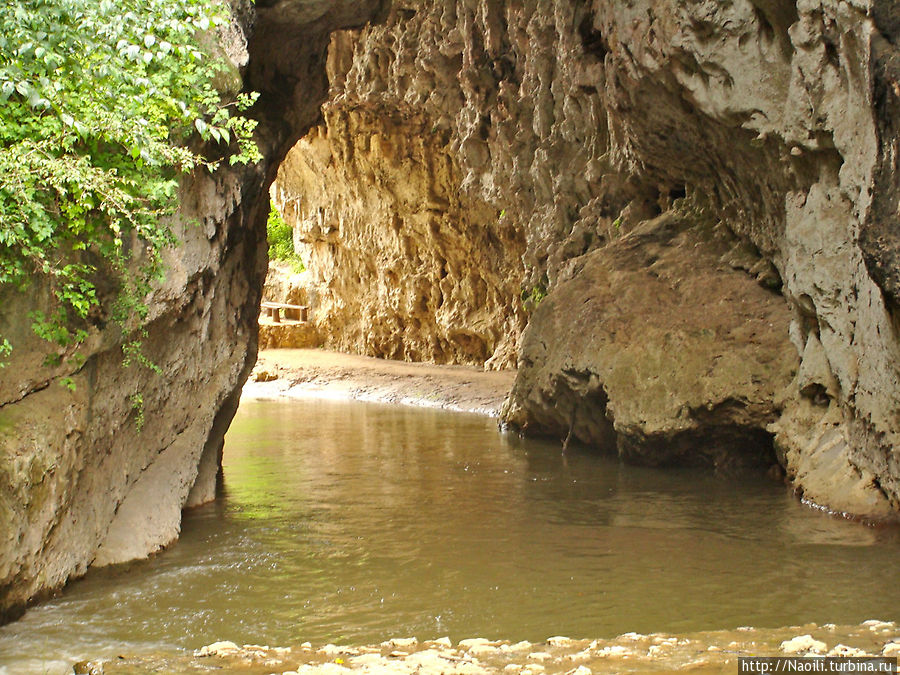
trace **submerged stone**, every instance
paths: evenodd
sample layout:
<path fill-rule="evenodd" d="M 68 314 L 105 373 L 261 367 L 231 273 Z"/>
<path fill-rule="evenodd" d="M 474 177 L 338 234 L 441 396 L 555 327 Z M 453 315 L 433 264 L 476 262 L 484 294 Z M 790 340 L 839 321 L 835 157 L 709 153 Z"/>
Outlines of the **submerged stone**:
<path fill-rule="evenodd" d="M 824 654 L 828 648 L 824 642 L 814 639 L 811 635 L 806 634 L 785 641 L 781 643 L 781 650 L 786 654 L 792 655 L 797 654 Z"/>

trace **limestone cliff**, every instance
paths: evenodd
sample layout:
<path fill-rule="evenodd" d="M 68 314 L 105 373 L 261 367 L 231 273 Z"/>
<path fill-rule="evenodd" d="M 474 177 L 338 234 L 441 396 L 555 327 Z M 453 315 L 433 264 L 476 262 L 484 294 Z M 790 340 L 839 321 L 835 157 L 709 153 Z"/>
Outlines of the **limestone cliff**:
<path fill-rule="evenodd" d="M 90 567 L 142 557 L 171 543 L 178 534 L 182 508 L 213 498 L 223 436 L 236 408 L 239 393 L 256 357 L 256 322 L 266 261 L 265 221 L 268 210 L 267 189 L 284 154 L 316 119 L 328 88 L 323 64 L 331 30 L 362 25 L 376 14 L 380 1 L 234 0 L 235 24 L 220 36 L 230 58 L 243 74 L 246 87 L 262 94 L 252 114 L 260 120 L 258 139 L 266 160 L 258 166 L 195 176 L 183 184 L 181 216 L 200 225 L 187 225 L 178 232 L 182 244 L 169 255 L 167 280 L 148 297 L 146 355 L 161 368 L 162 375 L 137 367 L 124 368 L 119 329 L 99 316 L 91 327 L 82 365 L 43 366 L 49 347 L 30 334 L 29 311 L 43 308 L 47 298 L 39 286 L 27 295 L 3 288 L 0 332 L 16 344 L 12 362 L 0 371 L 0 619 L 11 616 L 30 600 L 57 587 Z M 63 377 L 72 377 L 74 392 L 60 385 Z"/>
<path fill-rule="evenodd" d="M 335 325 L 350 327 L 334 344 L 392 356 L 433 358 L 414 336 L 405 344 L 396 310 L 422 300 L 421 318 L 435 322 L 427 298 L 437 292 L 433 271 L 420 275 L 422 251 L 446 251 L 445 242 L 432 247 L 428 228 L 406 221 L 417 206 L 465 223 L 466 242 L 478 231 L 510 248 L 521 235 L 525 249 L 498 267 L 513 282 L 499 287 L 482 334 L 510 329 L 504 309 L 517 291 L 533 309 L 518 357 L 522 366 L 507 409 L 506 419 L 531 432 L 580 438 L 646 461 L 726 461 L 772 446 L 797 488 L 812 500 L 840 511 L 882 518 L 900 508 L 900 351 L 897 291 L 898 4 L 862 0 L 592 1 L 396 0 L 384 23 L 334 37 L 330 54 L 331 98 L 320 126 L 293 151 L 278 183 L 327 292 Z M 380 317 L 391 335 L 344 318 L 360 314 Z M 449 283 L 465 288 L 462 276 L 451 274 Z M 368 301 L 358 294 L 374 283 Z M 436 329 L 417 326 L 416 337 Z"/>
<path fill-rule="evenodd" d="M 280 169 L 276 185 L 276 201 L 295 230 L 296 245 L 309 269 L 308 283 L 313 320 L 329 348 L 392 359 L 486 365 L 500 368 L 515 365 L 518 336 L 525 322 L 519 294 L 521 259 L 525 247 L 523 229 L 500 209 L 459 189 L 463 178 L 449 134 L 425 113 L 401 102 L 346 96 L 333 84 L 331 102 L 324 108 L 324 120 L 291 151 Z M 348 35 L 332 44 L 331 75 L 334 83 L 337 65 Z"/>

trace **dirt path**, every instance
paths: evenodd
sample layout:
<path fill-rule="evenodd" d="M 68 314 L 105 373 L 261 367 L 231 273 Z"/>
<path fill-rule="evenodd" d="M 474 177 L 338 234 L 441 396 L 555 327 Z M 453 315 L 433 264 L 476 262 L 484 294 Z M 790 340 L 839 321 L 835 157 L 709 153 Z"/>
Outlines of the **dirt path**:
<path fill-rule="evenodd" d="M 258 362 L 243 392 L 243 398 L 311 397 L 375 401 L 439 408 L 497 416 L 515 378 L 515 371 L 483 371 L 474 367 L 416 364 L 343 354 L 316 349 L 272 349 L 260 351 Z"/>

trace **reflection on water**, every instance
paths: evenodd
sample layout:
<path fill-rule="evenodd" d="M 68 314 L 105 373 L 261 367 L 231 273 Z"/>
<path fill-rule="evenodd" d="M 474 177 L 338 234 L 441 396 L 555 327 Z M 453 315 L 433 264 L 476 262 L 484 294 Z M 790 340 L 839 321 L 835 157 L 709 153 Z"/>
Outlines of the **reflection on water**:
<path fill-rule="evenodd" d="M 695 471 L 622 467 L 614 460 L 571 449 L 564 456 L 556 446 L 498 433 L 494 421 L 476 416 L 357 403 L 296 401 L 244 403 L 225 444 L 225 495 L 217 503 L 186 514 L 181 541 L 149 562 L 93 572 L 58 598 L 28 612 L 24 619 L 0 630 L 0 672 L 41 672 L 83 657 L 197 648 L 218 639 L 275 644 L 377 642 L 389 636 L 481 636 L 539 640 L 554 634 L 598 638 L 628 631 L 688 632 L 751 625 L 772 627 L 810 622 L 857 623 L 868 618 L 900 619 L 900 589 L 895 580 L 900 538 L 896 529 L 864 527 L 811 511 L 766 479 L 721 480 Z"/>

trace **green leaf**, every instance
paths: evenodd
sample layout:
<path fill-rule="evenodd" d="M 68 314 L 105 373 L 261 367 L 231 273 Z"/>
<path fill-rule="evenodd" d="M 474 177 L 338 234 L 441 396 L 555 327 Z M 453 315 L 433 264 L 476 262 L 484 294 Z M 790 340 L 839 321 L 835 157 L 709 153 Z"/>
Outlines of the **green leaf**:
<path fill-rule="evenodd" d="M 208 38 L 197 33 L 222 23 L 221 7 L 206 0 L 130 0 L 83 2 L 76 0 L 0 0 L 0 186 L 0 283 L 24 290 L 35 277 L 43 276 L 55 299 L 34 320 L 34 332 L 68 350 L 85 339 L 86 319 L 98 305 L 128 333 L 138 329 L 148 314 L 142 300 L 162 275 L 162 250 L 175 242 L 168 220 L 176 210 L 178 175 L 201 166 L 212 171 L 218 165 L 184 145 L 195 131 L 205 140 L 237 144 L 228 162 L 255 161 L 259 153 L 252 139 L 255 122 L 229 112 L 250 104 L 252 98 L 241 94 L 236 102 L 222 100 L 214 84 L 223 67 L 209 51 Z M 139 266 L 128 254 L 139 249 L 145 262 Z M 84 260 L 101 261 L 96 269 L 83 264 Z M 140 246 L 123 246 L 136 239 Z M 103 295 L 96 289 L 102 279 Z"/>

